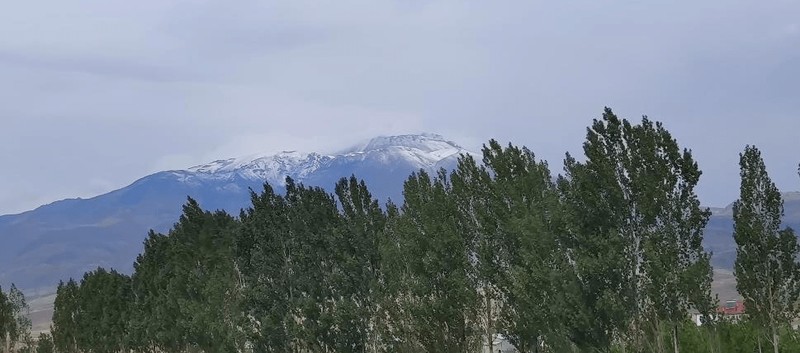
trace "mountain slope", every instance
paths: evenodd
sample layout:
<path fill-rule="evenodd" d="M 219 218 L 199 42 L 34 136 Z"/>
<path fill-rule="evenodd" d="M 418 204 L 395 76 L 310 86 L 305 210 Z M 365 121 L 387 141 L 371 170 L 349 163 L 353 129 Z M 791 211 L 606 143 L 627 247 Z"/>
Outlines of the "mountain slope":
<path fill-rule="evenodd" d="M 709 250 L 713 252 L 712 263 L 716 268 L 732 270 L 736 256 L 736 246 L 733 236 L 733 212 L 732 203 L 724 208 L 712 208 L 712 215 L 705 230 L 704 237 L 704 246 Z M 782 194 L 785 209 L 784 226 L 789 226 L 796 230 L 800 230 L 800 192 L 788 192 Z"/>
<path fill-rule="evenodd" d="M 220 160 L 186 169 L 160 172 L 142 178 L 124 188 L 89 199 L 70 199 L 55 202 L 21 214 L 0 216 L 0 286 L 13 283 L 31 292 L 51 290 L 59 280 L 80 276 L 86 271 L 101 265 L 129 272 L 149 229 L 166 232 L 177 219 L 188 195 L 196 199 L 207 209 L 223 209 L 235 214 L 249 204 L 249 190 L 261 191 L 265 181 L 281 193 L 287 176 L 305 184 L 324 187 L 330 190 L 338 179 L 354 174 L 365 179 L 374 195 L 381 200 L 402 199 L 402 184 L 410 173 L 422 169 L 432 172 L 440 168 L 453 169 L 460 154 L 470 152 L 438 135 L 425 134 L 379 137 L 332 155 L 314 153 L 284 152 L 274 155 L 260 155 Z"/>

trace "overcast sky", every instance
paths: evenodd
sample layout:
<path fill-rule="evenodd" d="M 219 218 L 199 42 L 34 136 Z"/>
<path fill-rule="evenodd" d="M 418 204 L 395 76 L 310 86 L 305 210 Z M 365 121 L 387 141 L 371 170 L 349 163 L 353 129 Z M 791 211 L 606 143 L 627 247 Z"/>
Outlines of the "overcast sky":
<path fill-rule="evenodd" d="M 414 1 L 204 1 L 192 0 L 86 1 L 28 0 L 5 3 L 0 15 L 0 161 L 0 213 L 20 212 L 64 197 L 88 197 L 116 189 L 154 171 L 181 168 L 224 157 L 285 150 L 329 151 L 378 134 L 437 132 L 476 151 L 489 137 L 526 145 L 560 171 L 564 151 L 579 153 L 586 126 L 608 106 L 624 117 L 638 120 L 642 114 L 663 122 L 683 146 L 692 148 L 704 172 L 699 192 L 703 203 L 721 207 L 737 198 L 738 189 L 738 153 L 749 143 L 761 148 L 773 178 L 783 190 L 800 190 L 797 168 L 800 153 L 800 1 L 764 1 Z"/>

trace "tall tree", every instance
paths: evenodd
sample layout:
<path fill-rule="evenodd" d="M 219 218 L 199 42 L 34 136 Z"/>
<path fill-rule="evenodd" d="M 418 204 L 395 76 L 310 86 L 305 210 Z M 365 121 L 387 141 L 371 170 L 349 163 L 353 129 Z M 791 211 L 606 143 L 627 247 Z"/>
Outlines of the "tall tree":
<path fill-rule="evenodd" d="M 238 343 L 238 328 L 241 324 L 238 312 L 238 278 L 234 268 L 233 255 L 234 230 L 237 225 L 234 219 L 223 211 L 212 212 L 203 210 L 196 200 L 189 198 L 183 209 L 183 214 L 168 235 L 172 241 L 169 261 L 173 264 L 167 292 L 177 304 L 180 319 L 177 326 L 187 347 L 195 347 L 204 351 L 235 351 Z"/>
<path fill-rule="evenodd" d="M 244 283 L 242 308 L 244 316 L 250 319 L 249 334 L 255 352 L 293 352 L 296 323 L 293 314 L 294 282 L 298 278 L 292 271 L 292 254 L 295 248 L 293 240 L 289 238 L 285 198 L 274 192 L 270 185 L 265 183 L 263 192 L 259 194 L 251 191 L 252 206 L 243 212 L 240 217 L 242 223 L 236 239 L 235 251 L 238 268 L 243 278 Z"/>
<path fill-rule="evenodd" d="M 129 318 L 129 311 L 131 300 L 130 279 L 127 275 L 121 274 L 114 270 L 107 270 L 99 268 L 84 274 L 77 291 L 77 312 L 75 316 L 75 324 L 78 329 L 76 340 L 78 348 L 82 351 L 88 352 L 109 353 L 127 350 L 127 325 Z"/>
<path fill-rule="evenodd" d="M 336 230 L 340 227 L 341 220 L 334 197 L 320 188 L 309 188 L 295 183 L 290 177 L 286 179 L 286 197 L 278 196 L 267 184 L 262 195 L 252 194 L 253 207 L 242 213 L 242 227 L 236 242 L 236 259 L 244 280 L 244 308 L 246 317 L 250 318 L 250 333 L 255 350 L 259 352 L 286 352 L 329 351 L 348 339 L 342 328 L 335 327 L 337 304 L 344 298 L 335 298 L 337 285 L 332 283 L 338 245 L 334 244 Z"/>
<path fill-rule="evenodd" d="M 168 291 L 170 279 L 174 272 L 175 265 L 172 259 L 172 247 L 173 240 L 165 235 L 150 231 L 144 242 L 144 251 L 137 258 L 134 264 L 134 272 L 131 279 L 132 294 L 134 298 L 129 325 L 129 342 L 133 348 L 147 352 L 154 352 L 157 348 L 170 351 L 178 351 L 181 347 L 179 335 L 176 331 L 180 315 L 178 306 Z"/>
<path fill-rule="evenodd" d="M 800 292 L 800 270 L 797 260 L 800 251 L 794 231 L 790 228 L 781 229 L 782 218 L 784 214 L 783 201 L 779 191 L 769 176 L 759 150 L 753 146 L 747 146 L 740 156 L 740 174 L 741 178 L 740 197 L 733 205 L 734 229 L 734 236 L 737 246 L 737 255 L 734 271 L 737 281 L 737 290 L 743 296 L 748 316 L 766 332 L 775 352 L 779 351 L 779 329 L 788 324 L 798 311 L 796 303 Z"/>
<path fill-rule="evenodd" d="M 146 351 L 195 349 L 205 351 L 234 351 L 242 341 L 240 331 L 242 318 L 239 306 L 239 277 L 235 267 L 233 255 L 234 233 L 239 224 L 230 216 L 222 211 L 211 212 L 203 210 L 195 200 L 189 198 L 178 221 L 166 236 L 151 231 L 144 245 L 144 253 L 138 257 L 134 265 L 135 271 L 131 280 L 131 289 L 134 297 L 132 315 L 129 325 L 130 344 L 137 349 Z"/>
<path fill-rule="evenodd" d="M 334 247 L 333 238 L 341 220 L 334 197 L 323 189 L 318 187 L 306 187 L 287 177 L 286 188 L 286 196 L 288 223 L 288 236 L 296 244 L 290 256 L 291 260 L 290 270 L 296 277 L 293 284 L 294 317 L 299 321 L 297 336 L 298 346 L 305 350 L 316 351 L 331 351 L 340 337 L 334 328 L 335 313 L 334 289 L 331 274 L 334 268 L 335 258 L 330 250 Z"/>
<path fill-rule="evenodd" d="M 657 349 L 664 352 L 661 330 L 661 326 L 668 325 L 672 339 L 671 345 L 675 353 L 679 351 L 678 339 L 679 325 L 687 316 L 689 308 L 703 308 L 710 299 L 710 289 L 712 274 L 709 255 L 702 247 L 703 232 L 711 212 L 706 208 L 701 208 L 699 200 L 694 190 L 702 173 L 689 150 L 681 150 L 677 142 L 659 121 L 654 123 L 646 118 L 634 129 L 634 135 L 629 144 L 631 151 L 631 165 L 628 169 L 636 205 L 637 218 L 643 224 L 642 231 L 644 237 L 642 246 L 644 282 L 644 292 L 646 307 L 644 314 L 648 315 Z"/>
<path fill-rule="evenodd" d="M 452 187 L 443 169 L 433 180 L 423 171 L 413 174 L 404 185 L 405 202 L 402 209 L 403 214 L 395 226 L 403 248 L 402 260 L 408 263 L 403 274 L 404 292 L 399 294 L 408 322 L 408 332 L 412 341 L 419 345 L 420 349 L 427 352 L 468 352 L 479 348 L 481 334 L 477 316 L 479 298 L 476 292 L 477 282 L 470 269 L 474 260 L 469 237 L 458 230 L 459 215 L 452 199 Z"/>
<path fill-rule="evenodd" d="M 24 294 L 12 283 L 8 293 L 8 301 L 10 305 L 14 322 L 13 327 L 14 329 L 9 331 L 7 336 L 9 343 L 12 347 L 17 345 L 18 343 L 22 343 L 27 349 L 33 345 L 33 340 L 31 334 L 31 330 L 30 309 L 28 305 Z"/>
<path fill-rule="evenodd" d="M 5 292 L 0 287 L 0 339 L 4 344 L 4 351 L 9 352 L 11 343 L 10 336 L 12 332 L 16 331 L 16 321 L 14 316 L 14 312 L 12 304 Z"/>
<path fill-rule="evenodd" d="M 380 249 L 384 229 L 386 225 L 386 216 L 375 199 L 373 199 L 365 183 L 353 176 L 339 180 L 334 188 L 341 207 L 342 221 L 334 233 L 330 250 L 333 257 L 333 265 L 329 274 L 332 289 L 331 294 L 333 322 L 333 333 L 329 344 L 336 352 L 355 352 L 376 351 L 381 344 L 377 331 L 380 326 L 379 302 L 382 290 L 380 283 L 382 279 Z"/>
<path fill-rule="evenodd" d="M 77 318 L 79 312 L 78 285 L 72 278 L 65 283 L 61 281 L 57 288 L 56 297 L 54 303 L 54 308 L 51 331 L 53 336 L 53 341 L 56 351 L 64 353 L 74 353 L 78 351 L 77 340 L 80 333 Z"/>
<path fill-rule="evenodd" d="M 641 124 L 635 125 L 617 116 L 607 107 L 601 120 L 596 120 L 588 130 L 584 150 L 586 162 L 579 162 L 568 154 L 565 163 L 566 175 L 560 178 L 560 186 L 571 222 L 568 243 L 583 289 L 585 302 L 594 323 L 584 331 L 582 340 L 605 349 L 615 340 L 628 341 L 640 349 L 645 349 L 644 334 L 649 331 L 656 337 L 654 350 L 665 351 L 660 332 L 663 322 L 672 323 L 673 336 L 677 335 L 677 322 L 686 316 L 690 306 L 701 306 L 707 300 L 697 293 L 708 294 L 711 273 L 708 257 L 701 247 L 702 231 L 709 216 L 708 210 L 700 208 L 694 191 L 700 172 L 689 151 L 680 149 L 677 143 L 663 126 L 644 117 Z M 678 350 L 677 340 L 673 337 L 673 349 Z"/>
<path fill-rule="evenodd" d="M 491 206 L 493 201 L 493 183 L 489 172 L 484 166 L 480 166 L 471 155 L 461 155 L 456 168 L 451 174 L 452 196 L 457 212 L 457 223 L 458 231 L 465 236 L 471 260 L 470 274 L 476 282 L 476 292 L 480 299 L 477 304 L 479 312 L 477 319 L 481 325 L 484 337 L 482 342 L 489 351 L 494 351 L 493 345 L 497 331 L 497 324 L 500 308 L 504 304 L 498 278 L 507 268 L 507 260 L 502 256 L 504 248 L 499 237 L 497 222 L 497 216 Z"/>
<path fill-rule="evenodd" d="M 537 160 L 530 150 L 513 146 L 503 148 L 493 139 L 483 150 L 483 161 L 493 178 L 488 207 L 496 225 L 493 244 L 496 256 L 494 277 L 504 301 L 500 313 L 500 329 L 521 352 L 537 352 L 545 345 L 555 351 L 571 351 L 572 329 L 581 320 L 582 312 L 578 298 L 577 278 L 569 263 L 566 250 L 562 244 L 565 227 L 558 193 L 546 162 Z"/>

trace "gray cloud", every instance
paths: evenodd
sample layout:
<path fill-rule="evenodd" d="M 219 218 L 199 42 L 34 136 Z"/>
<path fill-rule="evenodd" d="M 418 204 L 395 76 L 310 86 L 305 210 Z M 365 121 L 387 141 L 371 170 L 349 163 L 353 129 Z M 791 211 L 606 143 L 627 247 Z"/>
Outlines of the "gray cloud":
<path fill-rule="evenodd" d="M 142 1 L 134 2 L 33 0 L 6 5 L 0 16 L 0 148 L 5 151 L 0 182 L 0 213 L 21 211 L 63 197 L 90 196 L 120 187 L 149 172 L 185 166 L 227 156 L 288 149 L 333 150 L 371 135 L 423 131 L 439 132 L 476 150 L 488 137 L 528 145 L 558 171 L 564 151 L 579 153 L 586 125 L 608 105 L 630 119 L 644 114 L 664 122 L 683 145 L 694 150 L 704 172 L 700 193 L 706 204 L 722 205 L 735 199 L 737 191 L 737 154 L 748 143 L 761 146 L 774 178 L 783 189 L 797 189 L 800 181 L 796 175 L 800 69 L 800 3 L 789 0 L 756 3 L 748 1 L 571 1 L 567 2 L 361 1 Z"/>

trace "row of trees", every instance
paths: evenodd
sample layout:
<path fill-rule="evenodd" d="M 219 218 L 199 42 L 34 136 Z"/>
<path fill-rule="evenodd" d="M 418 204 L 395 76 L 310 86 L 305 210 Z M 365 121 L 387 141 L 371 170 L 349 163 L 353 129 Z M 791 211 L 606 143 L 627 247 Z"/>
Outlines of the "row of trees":
<path fill-rule="evenodd" d="M 338 181 L 334 194 L 287 179 L 283 196 L 267 185 L 262 193 L 252 193 L 252 205 L 236 218 L 221 211 L 207 212 L 190 198 L 179 221 L 167 235 L 150 232 L 131 276 L 101 269 L 59 285 L 53 320 L 53 342 L 58 352 L 236 352 L 476 352 L 483 348 L 495 352 L 494 341 L 499 333 L 521 352 L 625 351 L 636 352 L 698 351 L 723 349 L 725 325 L 714 326 L 716 303 L 710 292 L 712 269 L 700 242 L 710 211 L 701 207 L 694 190 L 702 174 L 690 151 L 682 148 L 661 124 L 645 119 L 634 125 L 608 110 L 588 128 L 581 161 L 567 154 L 563 174 L 554 180 L 550 168 L 527 149 L 490 141 L 484 148 L 480 163 L 468 155 L 461 157 L 456 170 L 412 174 L 404 184 L 404 204 L 378 204 L 364 183 L 353 177 Z M 793 318 L 797 286 L 796 239 L 792 245 L 787 231 L 776 231 L 764 216 L 778 216 L 765 172 L 759 175 L 757 150 L 750 148 L 742 155 L 742 196 L 736 207 L 737 277 L 741 277 L 740 289 L 754 318 L 751 325 L 758 338 L 768 331 L 777 352 L 789 318 Z M 690 308 L 704 313 L 709 323 L 702 329 L 686 326 Z"/>

